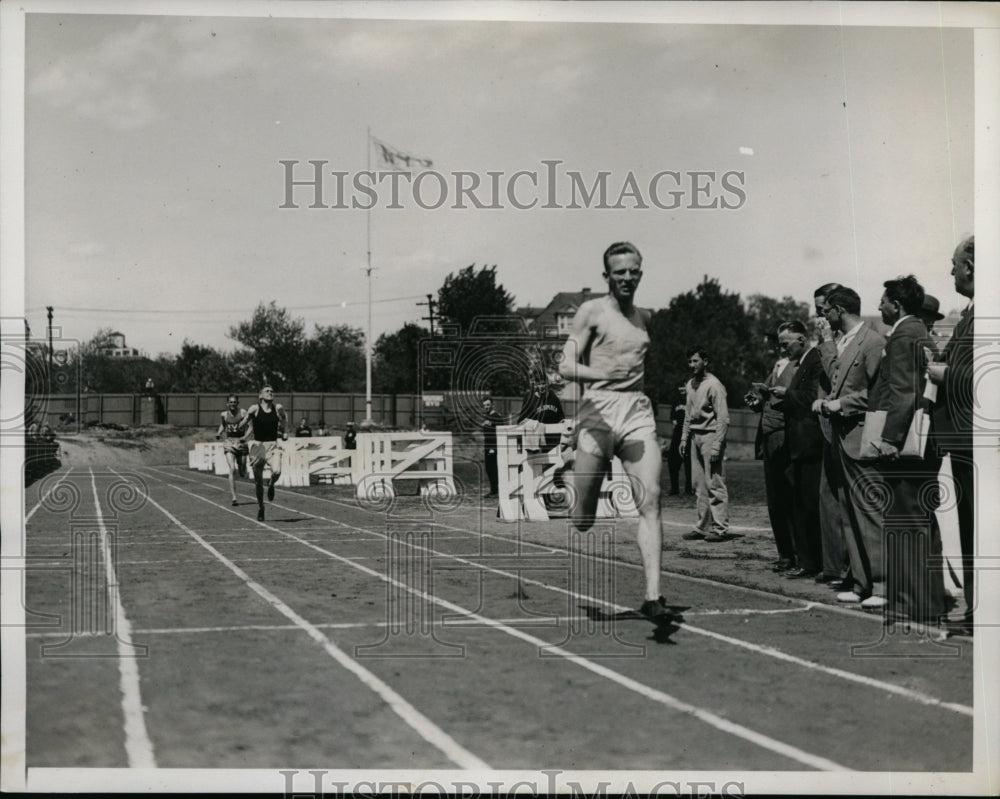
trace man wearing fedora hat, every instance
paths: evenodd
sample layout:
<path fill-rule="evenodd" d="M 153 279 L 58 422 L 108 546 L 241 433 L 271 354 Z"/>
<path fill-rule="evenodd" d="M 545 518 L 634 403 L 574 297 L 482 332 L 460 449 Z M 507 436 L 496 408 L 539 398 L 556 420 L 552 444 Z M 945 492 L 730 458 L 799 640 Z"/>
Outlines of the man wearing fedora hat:
<path fill-rule="evenodd" d="M 940 350 L 943 345 L 938 336 L 934 331 L 934 327 L 937 322 L 946 317 L 938 311 L 940 304 L 938 299 L 932 295 L 925 294 L 924 300 L 920 309 L 916 315 L 925 325 L 931 338 L 931 342 L 935 345 L 935 350 Z"/>

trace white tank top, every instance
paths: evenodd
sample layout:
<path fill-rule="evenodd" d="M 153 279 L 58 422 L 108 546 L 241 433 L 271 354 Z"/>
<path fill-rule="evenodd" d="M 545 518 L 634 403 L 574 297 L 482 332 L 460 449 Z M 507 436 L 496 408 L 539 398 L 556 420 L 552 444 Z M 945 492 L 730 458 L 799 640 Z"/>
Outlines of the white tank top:
<path fill-rule="evenodd" d="M 595 330 L 581 363 L 603 370 L 615 365 L 628 366 L 628 374 L 624 379 L 593 381 L 588 386 L 593 389 L 623 391 L 644 391 L 644 359 L 650 343 L 642 311 L 634 309 L 635 320 L 639 326 L 628 320 L 617 309 L 604 304 Z"/>

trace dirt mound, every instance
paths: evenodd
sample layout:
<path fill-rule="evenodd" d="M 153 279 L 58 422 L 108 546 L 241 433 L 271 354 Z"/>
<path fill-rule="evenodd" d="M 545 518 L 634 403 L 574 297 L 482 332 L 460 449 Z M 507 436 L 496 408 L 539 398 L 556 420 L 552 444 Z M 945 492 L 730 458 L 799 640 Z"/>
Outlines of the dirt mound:
<path fill-rule="evenodd" d="M 169 425 L 150 425 L 121 430 L 115 429 L 91 428 L 75 434 L 60 434 L 57 440 L 60 448 L 60 460 L 65 467 L 100 466 L 129 468 L 154 465 L 186 465 L 188 452 L 196 442 L 214 441 L 214 431 L 201 428 L 188 428 Z"/>

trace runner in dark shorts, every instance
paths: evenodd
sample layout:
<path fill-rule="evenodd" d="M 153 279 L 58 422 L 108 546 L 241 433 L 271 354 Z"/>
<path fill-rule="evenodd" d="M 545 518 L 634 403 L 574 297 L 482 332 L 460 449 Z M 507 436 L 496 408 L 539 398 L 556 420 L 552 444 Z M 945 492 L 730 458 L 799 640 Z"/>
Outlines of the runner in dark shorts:
<path fill-rule="evenodd" d="M 273 502 L 275 485 L 280 476 L 282 465 L 282 451 L 277 442 L 279 437 L 283 440 L 287 440 L 286 419 L 283 407 L 279 404 L 274 403 L 272 386 L 266 385 L 260 389 L 258 404 L 251 406 L 247 413 L 248 428 L 246 435 L 252 435 L 249 450 L 249 462 L 254 475 L 255 489 L 258 506 L 257 521 L 264 521 L 264 488 L 263 473 L 266 465 L 272 473 L 267 486 L 267 500 Z"/>

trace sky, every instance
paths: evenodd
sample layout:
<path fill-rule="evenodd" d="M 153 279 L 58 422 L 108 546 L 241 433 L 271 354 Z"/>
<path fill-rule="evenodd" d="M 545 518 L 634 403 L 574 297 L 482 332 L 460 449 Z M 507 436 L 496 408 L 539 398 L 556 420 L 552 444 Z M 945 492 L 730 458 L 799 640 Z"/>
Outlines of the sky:
<path fill-rule="evenodd" d="M 835 280 L 860 291 L 863 312 L 875 313 L 884 280 L 913 272 L 946 311 L 963 307 L 949 275 L 953 245 L 973 230 L 974 80 L 972 32 L 968 28 L 807 25 L 762 24 L 630 22 L 625 8 L 615 22 L 402 20 L 29 12 L 25 25 L 25 311 L 35 335 L 45 330 L 45 306 L 52 305 L 59 336 L 70 344 L 109 326 L 126 334 L 128 344 L 150 354 L 177 353 L 185 339 L 231 351 L 229 329 L 272 300 L 308 324 L 367 326 L 367 254 L 370 235 L 373 338 L 426 316 L 425 295 L 438 291 L 446 276 L 470 264 L 497 266 L 498 279 L 520 305 L 544 306 L 558 291 L 603 290 L 601 253 L 611 241 L 632 240 L 645 256 L 639 304 L 658 309 L 708 275 L 745 298 L 756 293 L 809 301 L 818 285 Z M 450 186 L 442 208 L 423 209 L 404 183 L 402 208 L 390 208 L 384 182 L 374 208 L 311 208 L 312 188 L 293 187 L 294 209 L 285 204 L 285 161 L 295 161 L 295 180 L 311 177 L 310 159 L 347 174 L 347 205 L 356 173 L 379 163 L 367 135 L 429 160 Z M 505 195 L 506 181 L 520 169 L 546 178 L 545 160 L 558 160 L 559 204 L 568 205 L 569 170 L 589 185 L 605 171 L 612 206 L 631 172 L 646 208 L 627 196 L 620 207 L 541 208 L 546 195 L 519 177 L 514 199 L 537 207 L 518 210 Z M 455 172 L 501 173 L 500 208 L 453 208 Z M 649 180 L 665 170 L 682 176 L 661 178 L 659 200 L 669 207 L 671 188 L 682 191 L 679 208 L 658 208 L 650 200 Z M 430 179 L 419 198 L 431 206 L 439 191 Z M 324 200 L 333 205 L 334 178 L 324 177 Z M 695 192 L 690 172 L 715 173 L 698 179 L 708 193 Z M 742 193 L 723 189 L 724 172 Z"/>

